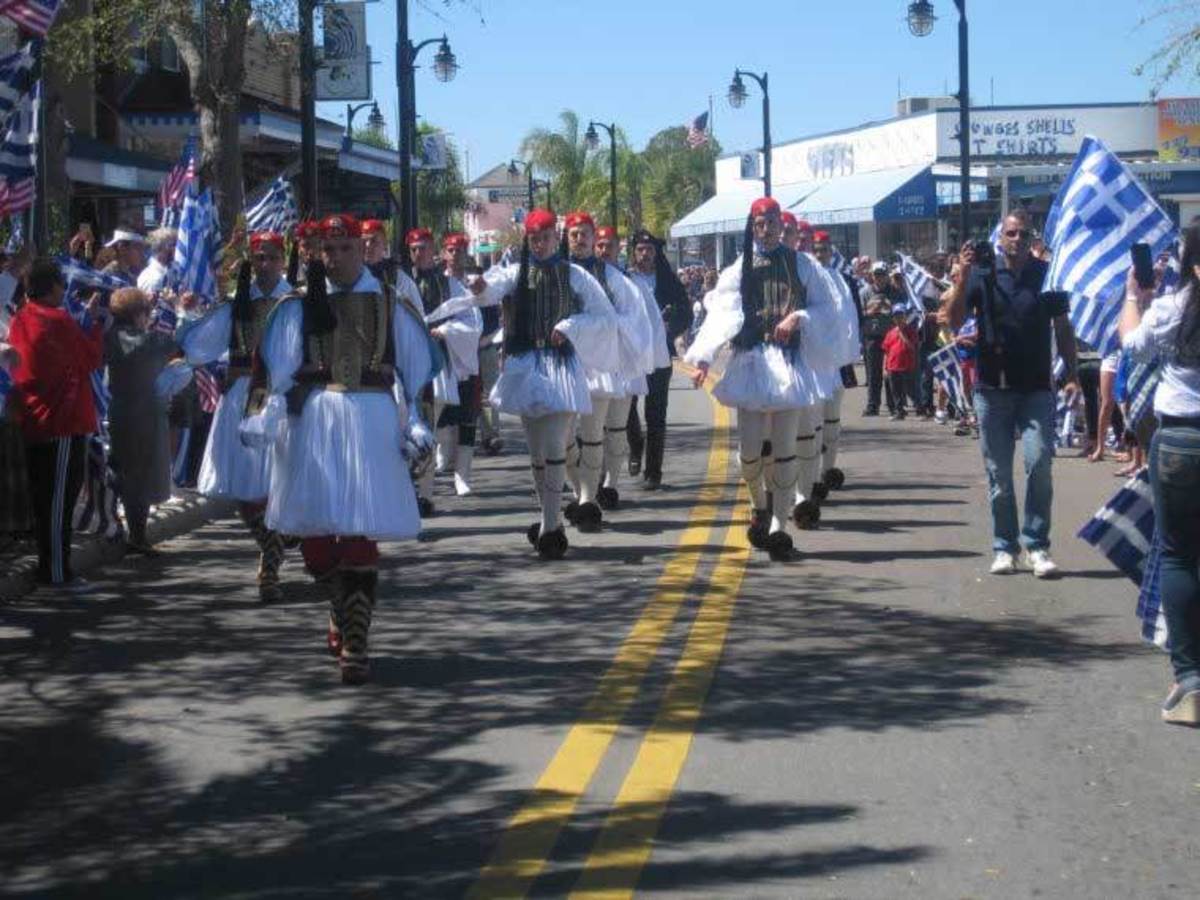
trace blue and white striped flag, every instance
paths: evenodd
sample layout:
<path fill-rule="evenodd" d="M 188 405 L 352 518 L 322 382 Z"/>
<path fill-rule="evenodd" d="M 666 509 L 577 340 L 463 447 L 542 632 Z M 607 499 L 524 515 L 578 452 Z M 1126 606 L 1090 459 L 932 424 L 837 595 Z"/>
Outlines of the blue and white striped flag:
<path fill-rule="evenodd" d="M 1071 319 L 1078 336 L 1105 355 L 1117 348 L 1116 326 L 1130 262 L 1130 250 L 1136 242 L 1148 243 L 1154 256 L 1168 250 L 1178 234 L 1174 224 L 1125 164 L 1098 139 L 1087 136 L 1067 179 L 1059 190 L 1046 220 L 1045 237 L 1053 254 L 1044 289 L 1071 293 Z"/>
<path fill-rule="evenodd" d="M 15 52 L 0 58 L 0 133 L 7 131 L 7 119 L 26 95 L 30 93 L 33 86 L 32 75 L 41 45 L 41 41 L 29 41 Z"/>
<path fill-rule="evenodd" d="M 963 373 L 957 347 L 954 343 L 950 343 L 931 353 L 927 361 L 934 378 L 944 389 L 950 402 L 960 414 L 971 407 L 967 398 Z"/>
<path fill-rule="evenodd" d="M 936 284 L 934 278 L 912 258 L 904 254 L 898 254 L 901 262 L 901 271 L 905 284 L 909 300 L 907 310 L 909 324 L 919 327 L 923 323 L 925 310 L 924 301 L 927 294 L 936 289 Z"/>
<path fill-rule="evenodd" d="M 0 215 L 10 215 L 32 207 L 36 193 L 36 173 L 38 141 L 38 117 L 41 82 L 36 82 L 28 93 L 21 97 L 8 114 L 4 129 L 0 131 Z"/>
<path fill-rule="evenodd" d="M 291 183 L 282 174 L 272 184 L 260 200 L 246 207 L 244 212 L 247 232 L 270 231 L 283 234 L 300 220 Z"/>
<path fill-rule="evenodd" d="M 210 188 L 197 193 L 193 185 L 185 198 L 179 226 L 172 271 L 176 291 L 181 294 L 190 291 L 206 302 L 214 301 L 217 289 L 214 268 L 219 263 L 219 238 L 216 212 Z"/>
<path fill-rule="evenodd" d="M 1101 552 L 1116 568 L 1141 587 L 1143 596 L 1139 598 L 1138 611 L 1143 623 L 1142 636 L 1156 643 L 1159 634 L 1165 642 L 1165 624 L 1161 620 L 1158 584 L 1148 563 L 1155 540 L 1154 509 L 1148 471 L 1144 467 L 1122 487 L 1079 531 L 1078 536 Z"/>

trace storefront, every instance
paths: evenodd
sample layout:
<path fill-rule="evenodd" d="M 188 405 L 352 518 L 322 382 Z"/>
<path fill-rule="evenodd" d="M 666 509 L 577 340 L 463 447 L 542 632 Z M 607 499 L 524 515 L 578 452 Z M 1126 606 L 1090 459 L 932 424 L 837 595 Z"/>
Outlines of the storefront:
<path fill-rule="evenodd" d="M 957 109 L 942 108 L 776 145 L 772 154 L 773 194 L 785 208 L 830 233 L 844 257 L 865 253 L 877 257 L 900 251 L 920 255 L 962 243 L 958 230 L 960 203 Z M 1085 135 L 1095 135 L 1128 162 L 1171 214 L 1186 219 L 1200 211 L 1200 99 L 1139 103 L 1058 106 L 989 107 L 972 110 L 970 226 L 972 238 L 986 236 L 1009 205 L 1026 205 L 1040 224 Z M 715 239 L 719 264 L 726 264 L 739 252 L 748 204 L 762 192 L 760 152 L 732 154 L 716 161 L 716 195 L 672 226 L 671 237 L 677 240 Z"/>

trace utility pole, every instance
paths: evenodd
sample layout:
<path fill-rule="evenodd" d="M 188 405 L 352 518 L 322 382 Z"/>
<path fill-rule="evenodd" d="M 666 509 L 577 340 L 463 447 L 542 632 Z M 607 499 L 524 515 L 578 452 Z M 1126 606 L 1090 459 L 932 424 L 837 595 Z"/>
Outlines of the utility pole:
<path fill-rule="evenodd" d="M 301 215 L 314 218 L 318 217 L 318 173 L 317 169 L 315 96 L 316 58 L 314 43 L 314 22 L 315 0 L 298 0 L 300 51 L 301 158 Z"/>

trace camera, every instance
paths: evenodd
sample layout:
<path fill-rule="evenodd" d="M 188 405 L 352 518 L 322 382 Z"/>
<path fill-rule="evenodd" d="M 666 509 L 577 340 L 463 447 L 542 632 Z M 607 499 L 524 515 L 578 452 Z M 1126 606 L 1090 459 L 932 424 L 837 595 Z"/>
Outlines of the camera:
<path fill-rule="evenodd" d="M 995 250 L 990 240 L 982 240 L 973 243 L 974 263 L 977 268 L 990 270 L 995 266 Z"/>

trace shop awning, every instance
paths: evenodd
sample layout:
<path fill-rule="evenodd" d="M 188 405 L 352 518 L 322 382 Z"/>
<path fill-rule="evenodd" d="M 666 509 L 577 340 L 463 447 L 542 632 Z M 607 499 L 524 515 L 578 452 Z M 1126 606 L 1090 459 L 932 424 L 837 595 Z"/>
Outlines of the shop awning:
<path fill-rule="evenodd" d="M 760 195 L 761 191 L 732 192 L 716 195 L 703 203 L 674 224 L 670 230 L 670 238 L 677 239 L 695 236 L 739 231 L 743 229 L 750 204 Z"/>
<path fill-rule="evenodd" d="M 788 207 L 791 211 L 815 225 L 848 224 L 875 221 L 895 221 L 936 218 L 937 203 L 935 183 L 929 164 L 920 164 L 897 169 L 849 175 L 822 182 L 818 188 Z"/>

